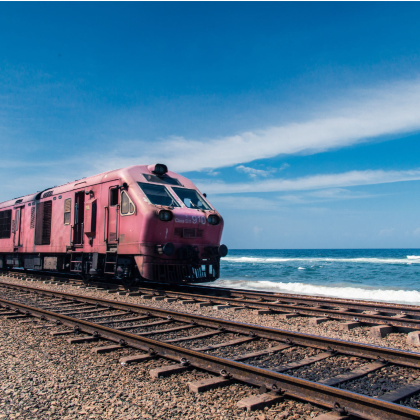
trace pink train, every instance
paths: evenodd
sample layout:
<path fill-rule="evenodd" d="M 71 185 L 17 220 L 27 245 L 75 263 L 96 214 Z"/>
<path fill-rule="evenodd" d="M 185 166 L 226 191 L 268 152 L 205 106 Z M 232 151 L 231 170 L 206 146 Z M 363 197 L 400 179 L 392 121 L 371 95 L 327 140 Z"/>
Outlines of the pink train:
<path fill-rule="evenodd" d="M 220 244 L 223 227 L 223 219 L 191 181 L 181 175 L 168 171 L 165 164 L 133 166 L 96 175 L 16 199 L 0 203 L 0 269 L 22 268 L 32 270 L 68 272 L 81 275 L 85 280 L 93 279 L 118 280 L 128 286 L 139 280 L 170 283 L 214 281 L 220 275 L 220 258 L 228 254 L 227 246 Z"/>

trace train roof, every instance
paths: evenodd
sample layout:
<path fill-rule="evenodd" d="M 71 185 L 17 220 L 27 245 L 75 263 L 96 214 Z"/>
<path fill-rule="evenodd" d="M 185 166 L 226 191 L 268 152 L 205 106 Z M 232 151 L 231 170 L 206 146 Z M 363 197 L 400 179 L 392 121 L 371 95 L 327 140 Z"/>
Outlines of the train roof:
<path fill-rule="evenodd" d="M 144 173 L 151 173 L 150 168 L 156 165 L 135 165 L 129 167 L 112 170 L 88 177 L 83 178 L 57 186 L 51 187 L 34 193 L 19 197 L 0 203 L 0 209 L 9 207 L 23 203 L 35 201 L 41 199 L 47 192 L 51 191 L 51 195 L 61 194 L 69 191 L 94 185 L 114 179 L 132 179 L 133 175 Z M 189 186 L 193 186 L 193 183 L 180 175 L 168 170 L 167 175 L 184 181 Z"/>

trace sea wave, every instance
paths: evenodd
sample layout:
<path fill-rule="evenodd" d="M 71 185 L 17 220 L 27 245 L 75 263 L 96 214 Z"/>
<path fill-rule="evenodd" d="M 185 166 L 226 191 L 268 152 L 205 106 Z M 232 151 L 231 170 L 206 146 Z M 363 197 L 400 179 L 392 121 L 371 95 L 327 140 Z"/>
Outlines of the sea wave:
<path fill-rule="evenodd" d="M 382 264 L 420 264 L 420 256 L 407 256 L 407 258 L 332 258 L 328 257 L 300 258 L 285 258 L 269 257 L 265 258 L 261 257 L 240 257 L 228 256 L 230 257 L 225 257 L 221 260 L 231 263 L 240 263 L 265 264 L 287 262 L 328 262 L 351 263 L 359 263 Z"/>
<path fill-rule="evenodd" d="M 265 281 L 229 280 L 220 279 L 213 283 L 214 286 L 254 290 L 295 294 L 336 297 L 350 299 L 379 301 L 418 305 L 420 304 L 420 291 L 383 289 L 353 287 L 325 286 L 315 285 L 293 282 L 289 283 Z"/>

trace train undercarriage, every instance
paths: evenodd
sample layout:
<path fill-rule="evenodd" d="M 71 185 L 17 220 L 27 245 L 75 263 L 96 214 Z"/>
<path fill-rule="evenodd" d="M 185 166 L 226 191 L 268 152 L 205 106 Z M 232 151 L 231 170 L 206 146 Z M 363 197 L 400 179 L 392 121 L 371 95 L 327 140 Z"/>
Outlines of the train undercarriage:
<path fill-rule="evenodd" d="M 28 271 L 36 271 L 69 274 L 81 277 L 85 281 L 119 282 L 128 288 L 142 281 L 148 281 L 173 284 L 184 283 L 210 282 L 215 280 L 219 277 L 220 269 L 219 264 L 220 258 L 216 255 L 210 255 L 204 259 L 167 260 L 153 256 L 135 255 L 122 255 L 111 251 L 104 254 L 98 253 L 92 253 L 74 252 L 62 254 L 30 254 L 8 253 L 0 254 L 0 270 L 21 269 Z"/>

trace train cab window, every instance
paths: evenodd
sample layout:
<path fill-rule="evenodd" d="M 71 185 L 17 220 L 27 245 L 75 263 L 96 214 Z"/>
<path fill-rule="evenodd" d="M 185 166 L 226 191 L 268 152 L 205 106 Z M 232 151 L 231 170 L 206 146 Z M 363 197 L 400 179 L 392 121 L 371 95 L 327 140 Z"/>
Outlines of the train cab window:
<path fill-rule="evenodd" d="M 121 215 L 125 216 L 128 215 L 134 214 L 135 210 L 134 204 L 133 203 L 128 195 L 125 191 L 121 191 Z"/>
<path fill-rule="evenodd" d="M 174 178 L 172 178 L 166 175 L 162 176 L 160 176 L 149 174 L 142 174 L 148 182 L 152 182 L 155 183 L 173 185 L 182 186 L 178 179 Z"/>
<path fill-rule="evenodd" d="M 149 200 L 152 204 L 157 205 L 180 207 L 176 200 L 172 197 L 168 191 L 163 185 L 159 185 L 142 183 L 138 182 L 138 184 Z"/>
<path fill-rule="evenodd" d="M 186 207 L 204 210 L 210 210 L 212 209 L 204 200 L 198 193 L 196 190 L 190 189 L 173 187 L 173 190 L 178 196 L 185 205 Z"/>
<path fill-rule="evenodd" d="M 110 206 L 114 206 L 118 205 L 119 190 L 118 186 L 117 188 L 112 188 L 110 191 Z"/>
<path fill-rule="evenodd" d="M 71 221 L 71 198 L 69 198 L 65 200 L 64 205 L 64 223 L 65 225 L 69 225 Z"/>
<path fill-rule="evenodd" d="M 3 239 L 10 238 L 11 233 L 12 215 L 12 211 L 10 210 L 0 211 L 0 239 Z"/>

